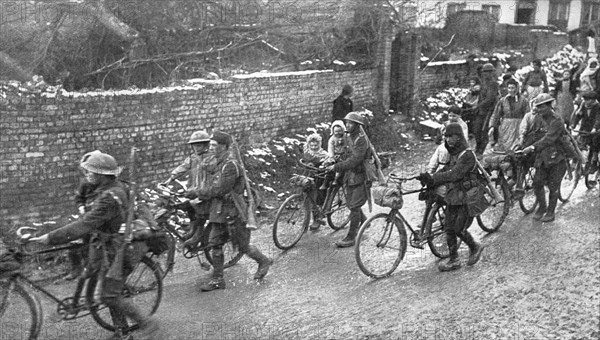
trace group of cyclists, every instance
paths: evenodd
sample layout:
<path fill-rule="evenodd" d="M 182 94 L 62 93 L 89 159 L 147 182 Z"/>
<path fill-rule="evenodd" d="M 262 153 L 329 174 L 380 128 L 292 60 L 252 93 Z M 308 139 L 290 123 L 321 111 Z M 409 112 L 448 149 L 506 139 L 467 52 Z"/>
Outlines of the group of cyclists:
<path fill-rule="evenodd" d="M 466 243 L 470 251 L 468 265 L 477 263 L 485 249 L 467 230 L 477 213 L 473 211 L 473 188 L 478 187 L 475 176 L 477 159 L 488 153 L 502 153 L 519 151 L 531 157 L 524 166 L 536 167 L 533 185 L 539 206 L 533 218 L 545 222 L 553 222 L 560 183 L 566 172 L 570 158 L 582 156 L 573 152 L 564 136 L 575 130 L 589 133 L 579 141 L 589 149 L 586 171 L 596 171 L 600 138 L 596 133 L 600 130 L 600 104 L 593 88 L 577 94 L 576 108 L 566 121 L 553 110 L 555 98 L 547 93 L 547 80 L 539 61 L 533 61 L 534 69 L 522 85 L 514 78 L 506 79 L 500 88 L 494 73 L 496 69 L 491 63 L 481 67 L 482 78 L 472 78 L 469 95 L 464 100 L 464 108 L 454 107 L 450 109 L 448 122 L 443 131 L 444 141 L 436 150 L 425 171 L 416 178 L 424 185 L 440 188 L 436 192 L 447 204 L 445 228 L 449 257 L 438 266 L 442 272 L 461 268 L 458 252 L 458 238 Z M 184 245 L 189 246 L 199 242 L 201 231 L 208 222 L 212 226 L 207 246 L 212 248 L 213 270 L 212 279 L 201 286 L 202 292 L 226 288 L 223 273 L 223 245 L 230 240 L 242 252 L 257 262 L 258 266 L 254 279 L 261 280 L 274 262 L 250 242 L 250 231 L 246 226 L 248 220 L 246 201 L 244 197 L 244 168 L 232 151 L 233 139 L 229 134 L 219 131 L 195 131 L 188 140 L 193 153 L 172 172 L 165 185 L 184 175 L 189 175 L 186 197 L 192 201 L 191 225 Z M 322 136 L 308 135 L 302 161 L 329 173 L 317 185 L 316 195 L 331 184 L 344 187 L 346 207 L 350 211 L 348 233 L 335 244 L 341 248 L 354 246 L 358 229 L 367 218 L 361 209 L 370 198 L 370 187 L 374 179 L 369 166 L 373 150 L 365 131 L 366 119 L 352 109 L 352 86 L 346 85 L 334 103 L 334 110 L 327 150 L 323 149 Z M 121 169 L 112 156 L 95 150 L 85 155 L 80 164 L 86 179 L 86 194 L 79 198 L 83 216 L 73 223 L 30 240 L 46 244 L 58 244 L 86 237 L 90 244 L 89 263 L 93 263 L 93 270 L 107 271 L 114 262 L 116 251 L 122 241 L 118 231 L 127 218 L 126 212 L 133 199 L 117 179 Z M 124 281 L 108 277 L 103 280 L 103 300 L 111 309 L 115 325 L 124 324 L 126 317 L 137 322 L 141 328 L 140 338 L 158 338 L 159 325 L 153 318 L 140 314 L 133 303 L 119 296 Z M 322 216 L 314 215 L 311 230 L 317 230 L 322 224 Z M 470 150 L 468 141 L 472 135 L 476 142 L 475 150 Z M 515 196 L 523 188 L 515 183 Z M 548 201 L 545 196 L 545 185 L 549 190 Z M 317 203 L 323 197 L 315 197 Z"/>

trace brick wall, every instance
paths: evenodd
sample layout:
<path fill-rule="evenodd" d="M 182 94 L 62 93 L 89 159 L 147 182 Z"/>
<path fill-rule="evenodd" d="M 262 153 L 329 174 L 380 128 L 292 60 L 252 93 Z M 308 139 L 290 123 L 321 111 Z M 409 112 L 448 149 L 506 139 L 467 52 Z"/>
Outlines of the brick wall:
<path fill-rule="evenodd" d="M 355 90 L 354 102 L 357 109 L 375 102 L 375 82 L 377 70 L 338 71 L 308 71 L 250 76 L 238 76 L 227 81 L 208 81 L 186 86 L 163 89 L 94 93 L 65 93 L 57 97 L 47 95 L 0 92 L 0 215 L 4 221 L 38 220 L 56 217 L 67 211 L 74 212 L 73 193 L 80 177 L 77 165 L 80 158 L 85 152 L 97 149 L 113 154 L 119 163 L 125 165 L 131 146 L 139 147 L 138 180 L 141 186 L 166 178 L 170 170 L 185 158 L 189 151 L 186 141 L 194 130 L 210 126 L 228 131 L 245 142 L 258 142 L 267 141 L 274 137 L 299 133 L 319 122 L 330 120 L 331 103 L 339 94 L 344 84 L 351 84 Z"/>
<path fill-rule="evenodd" d="M 470 66 L 466 60 L 459 60 L 457 61 L 431 62 L 426 67 L 420 77 L 418 83 L 419 90 L 418 94 L 419 98 L 423 99 L 438 93 L 440 90 L 451 87 L 462 87 L 468 85 L 469 74 L 474 74 L 474 68 L 477 66 Z"/>

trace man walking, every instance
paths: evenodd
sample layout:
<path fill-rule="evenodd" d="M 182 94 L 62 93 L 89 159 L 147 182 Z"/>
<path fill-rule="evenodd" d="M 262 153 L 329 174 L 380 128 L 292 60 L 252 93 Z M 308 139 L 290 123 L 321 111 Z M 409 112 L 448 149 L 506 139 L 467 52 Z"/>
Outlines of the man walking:
<path fill-rule="evenodd" d="M 361 224 L 366 218 L 362 211 L 362 207 L 367 201 L 370 188 L 365 174 L 364 161 L 369 158 L 371 154 L 366 137 L 361 131 L 361 127 L 365 125 L 364 119 L 358 112 L 350 112 L 344 118 L 347 131 L 350 138 L 349 155 L 347 159 L 328 167 L 326 171 L 344 172 L 343 184 L 346 195 L 346 203 L 349 210 L 350 208 L 350 226 L 347 234 L 343 239 L 336 242 L 335 245 L 341 248 L 354 246 L 356 235 Z"/>
<path fill-rule="evenodd" d="M 555 220 L 555 210 L 559 194 L 559 189 L 567 168 L 565 151 L 561 145 L 564 134 L 567 133 L 564 123 L 561 118 L 557 116 L 552 108 L 553 97 L 545 93 L 541 93 L 535 100 L 534 108 L 537 112 L 534 121 L 534 133 L 543 134 L 541 138 L 523 150 L 524 154 L 535 153 L 535 160 L 534 164 L 536 171 L 533 180 L 533 187 L 539 206 L 533 218 L 545 222 L 550 222 Z M 547 186 L 549 190 L 549 198 L 547 204 L 544 187 Z"/>
<path fill-rule="evenodd" d="M 189 191 L 185 194 L 189 198 L 198 198 L 205 201 L 210 201 L 209 222 L 212 226 L 209 238 L 209 245 L 212 249 L 213 265 L 214 269 L 211 280 L 200 287 L 202 291 L 211 291 L 217 289 L 225 289 L 225 281 L 223 277 L 224 262 L 223 245 L 231 239 L 234 246 L 258 263 L 258 268 L 253 278 L 259 280 L 266 275 L 273 261 L 259 251 L 257 247 L 250 244 L 250 230 L 246 228 L 247 216 L 247 208 L 243 196 L 244 187 L 242 169 L 238 162 L 229 150 L 232 143 L 232 136 L 220 131 L 214 131 L 210 141 L 210 149 L 214 153 L 215 163 L 207 168 L 207 182 L 205 187 Z"/>
<path fill-rule="evenodd" d="M 491 63 L 485 63 L 482 68 L 482 78 L 481 89 L 475 117 L 472 121 L 472 125 L 473 131 L 470 132 L 475 135 L 476 143 L 476 152 L 478 155 L 482 155 L 488 142 L 487 134 L 488 130 L 487 126 L 495 107 L 499 93 L 499 87 L 494 75 L 495 69 Z"/>

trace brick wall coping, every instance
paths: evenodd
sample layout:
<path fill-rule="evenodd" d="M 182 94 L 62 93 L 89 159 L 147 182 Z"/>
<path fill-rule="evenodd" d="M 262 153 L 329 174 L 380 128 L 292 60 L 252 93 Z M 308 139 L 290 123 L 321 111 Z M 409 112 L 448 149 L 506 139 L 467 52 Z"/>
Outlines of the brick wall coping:
<path fill-rule="evenodd" d="M 464 60 L 454 60 L 450 61 L 436 61 L 428 63 L 428 67 L 434 66 L 449 65 L 455 65 L 464 64 L 468 61 Z"/>
<path fill-rule="evenodd" d="M 302 76 L 320 73 L 326 73 L 335 72 L 331 69 L 327 69 L 325 70 L 306 70 L 302 71 L 280 72 L 259 72 L 248 74 L 240 74 L 231 76 L 230 78 L 237 79 L 264 78 L 271 77 L 277 77 L 298 76 Z"/>

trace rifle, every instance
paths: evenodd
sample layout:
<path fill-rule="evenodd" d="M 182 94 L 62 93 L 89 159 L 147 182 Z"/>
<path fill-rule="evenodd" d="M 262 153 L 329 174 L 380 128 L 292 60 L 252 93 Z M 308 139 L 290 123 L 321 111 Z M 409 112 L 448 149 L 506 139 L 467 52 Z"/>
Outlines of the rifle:
<path fill-rule="evenodd" d="M 504 199 L 497 190 L 494 185 L 486 170 L 483 167 L 477 158 L 475 158 L 476 164 L 476 166 L 481 175 L 485 178 L 486 182 L 486 185 L 490 191 L 492 195 L 495 202 L 495 203 L 492 204 L 495 205 L 504 202 Z"/>
<path fill-rule="evenodd" d="M 130 202 L 128 208 L 123 241 L 118 248 L 113 262 L 107 273 L 106 277 L 115 281 L 123 281 L 123 265 L 126 251 L 128 246 L 131 244 L 133 236 L 132 226 L 132 222 L 134 218 L 135 202 L 137 195 L 137 185 L 135 179 L 136 174 L 135 157 L 137 149 L 134 147 L 131 148 L 129 163 L 130 175 L 130 196 L 129 200 Z"/>
<path fill-rule="evenodd" d="M 362 125 L 359 125 L 361 133 L 364 135 L 374 159 L 376 167 L 377 173 L 378 181 L 382 186 L 386 186 L 386 180 L 381 169 L 381 162 L 376 151 L 374 147 L 370 141 Z"/>
<path fill-rule="evenodd" d="M 247 176 L 246 171 L 241 155 L 238 144 L 232 135 L 232 145 L 234 150 L 235 156 L 237 160 L 240 165 L 244 183 L 245 189 L 247 193 L 248 197 L 247 220 L 246 228 L 250 230 L 258 230 L 258 225 L 255 218 L 255 203 L 249 180 Z"/>

